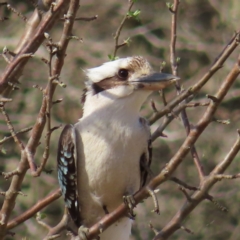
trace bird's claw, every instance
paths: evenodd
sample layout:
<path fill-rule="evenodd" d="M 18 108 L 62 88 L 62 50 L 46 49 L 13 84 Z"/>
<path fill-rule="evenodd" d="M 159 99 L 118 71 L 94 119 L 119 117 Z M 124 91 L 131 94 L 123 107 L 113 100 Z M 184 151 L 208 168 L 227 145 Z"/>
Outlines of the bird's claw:
<path fill-rule="evenodd" d="M 133 210 L 136 204 L 135 200 L 133 196 L 134 195 L 126 195 L 128 196 L 123 196 L 123 200 L 125 205 L 127 206 L 129 210 L 128 215 L 129 218 L 133 220 L 135 219 L 136 214 L 134 214 Z"/>
<path fill-rule="evenodd" d="M 79 240 L 88 240 L 88 237 L 87 237 L 89 230 L 87 227 L 83 226 L 81 226 L 80 228 L 79 226 L 78 233 Z"/>
<path fill-rule="evenodd" d="M 158 202 L 156 194 L 159 190 L 153 190 L 148 187 L 147 186 L 147 190 L 150 196 L 152 197 L 154 205 L 154 210 L 151 211 L 154 212 L 158 214 L 159 215 L 160 215 L 160 211 Z"/>

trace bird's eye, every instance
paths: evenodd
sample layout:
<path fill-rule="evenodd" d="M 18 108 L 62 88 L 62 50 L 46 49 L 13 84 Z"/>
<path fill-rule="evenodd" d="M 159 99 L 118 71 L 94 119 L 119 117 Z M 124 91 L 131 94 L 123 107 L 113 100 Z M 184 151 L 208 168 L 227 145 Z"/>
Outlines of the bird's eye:
<path fill-rule="evenodd" d="M 121 69 L 118 71 L 118 75 L 121 80 L 126 80 L 128 76 L 129 73 L 127 69 Z"/>

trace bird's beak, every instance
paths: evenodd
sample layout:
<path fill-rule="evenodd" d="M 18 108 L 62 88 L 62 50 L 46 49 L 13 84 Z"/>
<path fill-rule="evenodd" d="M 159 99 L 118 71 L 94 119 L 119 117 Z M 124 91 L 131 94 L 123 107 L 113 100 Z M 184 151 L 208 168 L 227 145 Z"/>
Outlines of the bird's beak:
<path fill-rule="evenodd" d="M 160 90 L 172 84 L 181 79 L 178 77 L 170 74 L 162 73 L 152 73 L 152 74 L 142 77 L 134 81 L 132 81 L 130 82 L 134 85 L 135 89 L 151 90 L 153 91 Z"/>

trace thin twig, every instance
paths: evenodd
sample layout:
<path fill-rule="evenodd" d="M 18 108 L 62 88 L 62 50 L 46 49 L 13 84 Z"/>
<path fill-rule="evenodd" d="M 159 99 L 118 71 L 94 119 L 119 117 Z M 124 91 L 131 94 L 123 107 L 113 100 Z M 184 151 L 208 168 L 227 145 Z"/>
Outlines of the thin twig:
<path fill-rule="evenodd" d="M 17 132 L 15 132 L 15 135 L 18 135 L 19 134 L 28 132 L 32 130 L 32 127 L 28 127 L 30 128 L 25 128 Z M 13 138 L 13 136 L 8 136 L 10 137 L 5 137 L 1 140 L 0 141 L 0 145 L 1 145 L 5 142 Z"/>
<path fill-rule="evenodd" d="M 25 22 L 27 22 L 27 17 L 25 17 L 22 13 L 18 11 L 13 7 L 9 4 L 7 4 L 7 8 L 14 13 L 17 14 L 18 18 L 19 16 L 20 18 L 21 19 Z"/>
<path fill-rule="evenodd" d="M 223 64 L 228 58 L 238 45 L 240 40 L 240 32 L 238 31 L 230 41 L 224 49 L 226 49 L 217 57 L 217 61 L 215 61 L 211 68 L 205 73 L 203 77 L 192 86 L 191 86 L 185 91 L 184 91 L 178 96 L 170 102 L 161 110 L 157 113 L 154 113 L 150 118 L 148 123 L 152 124 L 160 118 L 168 113 L 170 113 L 175 106 L 176 106 L 185 99 L 186 99 L 190 96 L 197 93 L 209 80 L 220 68 L 222 68 Z"/>
<path fill-rule="evenodd" d="M 98 17 L 98 15 L 96 15 L 92 17 L 79 17 L 74 19 L 74 21 L 92 21 L 97 19 Z M 64 20 L 64 18 L 61 18 L 61 20 Z"/>
<path fill-rule="evenodd" d="M 25 212 L 21 214 L 12 220 L 11 220 L 7 226 L 8 231 L 9 230 L 17 226 L 28 219 L 32 217 L 38 212 L 40 211 L 51 203 L 58 199 L 60 196 L 61 198 L 61 193 L 60 189 L 58 189 L 56 190 L 47 196 L 43 199 L 39 200 L 35 205 L 31 207 Z"/>
<path fill-rule="evenodd" d="M 6 113 L 4 105 L 2 105 L 1 107 L 0 105 L 0 109 L 4 117 L 7 124 L 7 125 L 12 137 L 19 147 L 21 151 L 24 151 L 25 147 L 21 140 L 19 138 L 16 132 L 15 131 L 13 126 L 7 113 Z"/>
<path fill-rule="evenodd" d="M 177 76 L 178 74 L 178 63 L 176 54 L 176 50 L 177 30 L 177 21 L 178 7 L 180 3 L 180 1 L 178 0 L 174 0 L 174 2 L 172 10 L 172 22 L 171 33 L 170 54 L 170 59 L 172 71 L 173 75 Z M 194 145 L 192 145 L 191 148 L 191 153 L 199 175 L 200 181 L 202 180 L 204 175 L 205 175 L 203 167 L 201 162 L 200 161 L 199 156 L 196 149 Z M 185 128 L 187 135 L 189 134 L 191 126 L 187 115 L 186 108 L 185 108 L 180 112 L 181 118 L 181 119 Z M 181 88 L 180 83 L 178 80 L 175 84 L 177 90 L 177 94 L 180 95 L 181 93 Z M 184 102 L 187 103 L 185 98 Z"/>
<path fill-rule="evenodd" d="M 115 41 L 115 45 L 114 49 L 113 58 L 115 58 L 117 53 L 117 50 L 122 46 L 119 46 L 119 37 L 125 22 L 128 18 L 128 13 L 131 9 L 134 4 L 134 2 L 135 1 L 131 0 L 129 2 L 128 12 L 125 15 L 120 24 L 114 36 Z"/>

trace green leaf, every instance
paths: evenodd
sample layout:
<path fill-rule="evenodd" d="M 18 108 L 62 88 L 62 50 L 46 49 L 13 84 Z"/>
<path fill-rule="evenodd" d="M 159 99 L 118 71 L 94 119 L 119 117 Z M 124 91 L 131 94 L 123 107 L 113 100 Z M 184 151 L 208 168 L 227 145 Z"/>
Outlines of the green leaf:
<path fill-rule="evenodd" d="M 128 44 L 126 45 L 129 46 L 131 42 L 131 38 L 129 36 L 125 41 L 124 39 L 124 43 Z"/>
<path fill-rule="evenodd" d="M 6 149 L 2 147 L 1 151 L 5 156 L 7 153 Z"/>
<path fill-rule="evenodd" d="M 166 7 L 167 5 L 168 9 L 172 9 L 173 8 L 173 4 L 169 2 L 166 2 Z"/>
<path fill-rule="evenodd" d="M 177 57 L 176 60 L 177 63 L 179 63 L 181 59 L 180 57 Z"/>
<path fill-rule="evenodd" d="M 140 10 L 137 10 L 133 11 L 128 11 L 127 16 L 129 18 L 133 18 L 137 20 L 137 21 L 141 20 L 139 18 L 139 16 L 141 12 Z"/>
<path fill-rule="evenodd" d="M 45 217 L 46 219 L 46 214 L 45 214 L 41 212 L 37 212 L 37 213 L 36 217 L 40 220 L 44 219 Z"/>
<path fill-rule="evenodd" d="M 110 61 L 113 61 L 118 59 L 120 57 L 114 56 L 116 57 L 112 56 L 114 55 L 108 54 L 108 57 Z"/>

